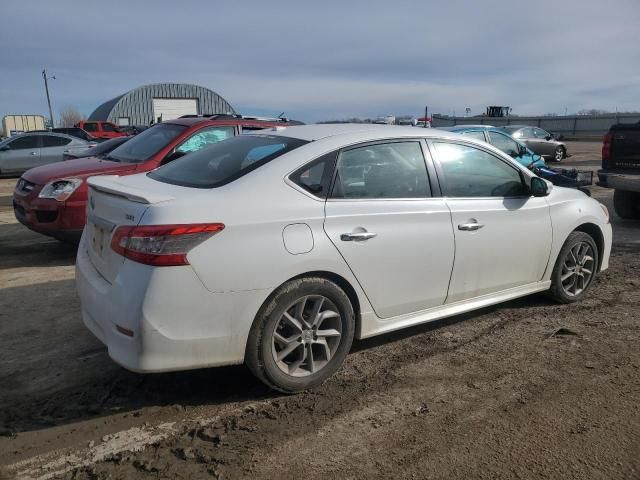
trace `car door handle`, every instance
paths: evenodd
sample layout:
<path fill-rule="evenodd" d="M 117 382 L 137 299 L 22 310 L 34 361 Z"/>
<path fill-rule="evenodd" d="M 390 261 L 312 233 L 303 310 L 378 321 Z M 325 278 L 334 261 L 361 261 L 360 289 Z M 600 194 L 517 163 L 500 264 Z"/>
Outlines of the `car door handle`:
<path fill-rule="evenodd" d="M 34 151 L 30 152 L 30 155 L 34 156 L 37 155 L 37 152 L 32 152 Z"/>
<path fill-rule="evenodd" d="M 357 232 L 353 233 L 347 233 L 341 234 L 340 239 L 343 241 L 352 241 L 359 242 L 366 241 L 373 238 L 377 236 L 377 234 L 372 232 Z"/>
<path fill-rule="evenodd" d="M 475 231 L 481 229 L 485 225 L 480 223 L 479 224 L 476 220 L 472 219 L 466 223 L 460 224 L 458 225 L 458 229 L 462 231 Z"/>

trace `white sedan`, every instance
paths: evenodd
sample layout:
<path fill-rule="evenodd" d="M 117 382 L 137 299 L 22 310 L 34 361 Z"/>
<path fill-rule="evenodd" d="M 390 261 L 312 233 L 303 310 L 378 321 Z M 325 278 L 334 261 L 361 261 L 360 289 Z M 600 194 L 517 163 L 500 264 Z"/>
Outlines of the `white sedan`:
<path fill-rule="evenodd" d="M 433 129 L 371 125 L 310 125 L 282 128 L 231 138 L 142 175 L 90 177 L 88 220 L 78 252 L 76 276 L 84 323 L 108 348 L 110 356 L 123 367 L 138 372 L 159 372 L 244 363 L 267 385 L 287 393 L 316 386 L 340 368 L 355 338 L 363 338 L 461 313 L 545 290 L 559 302 L 569 303 L 583 298 L 597 273 L 608 268 L 612 233 L 606 208 L 580 191 L 551 186 L 487 143 Z"/>

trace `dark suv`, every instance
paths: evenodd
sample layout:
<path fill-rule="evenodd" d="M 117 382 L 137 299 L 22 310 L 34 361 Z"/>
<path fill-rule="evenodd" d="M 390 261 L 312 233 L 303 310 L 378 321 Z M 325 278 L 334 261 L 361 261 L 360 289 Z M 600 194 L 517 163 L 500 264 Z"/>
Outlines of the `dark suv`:
<path fill-rule="evenodd" d="M 116 148 L 106 156 L 83 158 L 35 168 L 25 172 L 18 182 L 14 191 L 13 200 L 14 211 L 17 219 L 31 230 L 63 240 L 78 240 L 86 220 L 87 185 L 86 179 L 91 176 L 108 174 L 127 175 L 149 171 L 191 152 L 199 150 L 209 145 L 244 132 L 280 126 L 286 126 L 301 123 L 279 118 L 270 119 L 232 115 L 214 115 L 210 116 L 189 116 L 156 124 Z"/>

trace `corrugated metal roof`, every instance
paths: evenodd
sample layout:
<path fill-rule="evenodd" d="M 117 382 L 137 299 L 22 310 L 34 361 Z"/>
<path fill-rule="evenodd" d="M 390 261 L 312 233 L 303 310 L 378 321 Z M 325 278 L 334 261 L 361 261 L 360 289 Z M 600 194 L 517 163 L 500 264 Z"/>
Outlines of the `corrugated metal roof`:
<path fill-rule="evenodd" d="M 233 107 L 222 97 L 210 89 L 196 85 L 177 83 L 161 83 L 142 86 L 110 100 L 97 107 L 89 117 L 89 120 L 105 120 L 117 123 L 119 118 L 128 118 L 131 125 L 148 125 L 155 121 L 153 109 L 153 98 L 193 98 L 197 100 L 198 108 L 198 113 L 212 114 L 221 113 L 235 113 Z"/>

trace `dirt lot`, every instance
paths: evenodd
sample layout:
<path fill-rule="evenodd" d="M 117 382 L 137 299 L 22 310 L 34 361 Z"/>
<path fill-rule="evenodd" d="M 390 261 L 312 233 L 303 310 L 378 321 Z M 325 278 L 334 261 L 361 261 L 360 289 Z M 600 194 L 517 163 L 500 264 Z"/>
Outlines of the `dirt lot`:
<path fill-rule="evenodd" d="M 559 306 L 538 295 L 391 335 L 356 343 L 343 369 L 320 389 L 289 397 L 270 392 L 241 367 L 158 375 L 138 375 L 122 370 L 109 359 L 103 346 L 82 326 L 74 286 L 74 250 L 29 231 L 16 223 L 10 208 L 10 193 L 15 180 L 0 180 L 0 466 L 0 478 L 249 478 L 545 478 L 640 478 L 640 223 L 613 218 L 614 246 L 610 269 L 598 277 L 589 297 L 578 305 Z M 563 164 L 597 169 L 600 143 L 570 143 L 572 157 Z M 594 186 L 592 194 L 611 208 L 611 192 Z"/>

